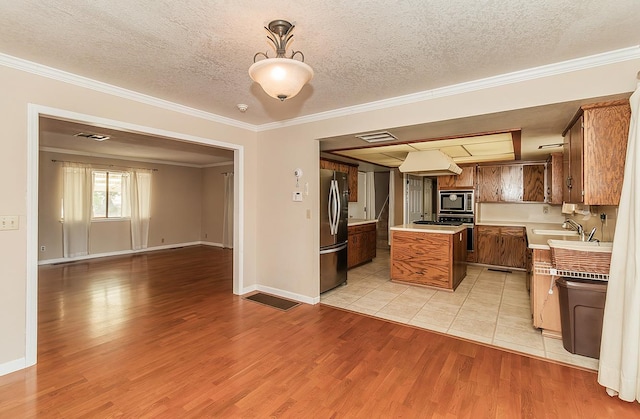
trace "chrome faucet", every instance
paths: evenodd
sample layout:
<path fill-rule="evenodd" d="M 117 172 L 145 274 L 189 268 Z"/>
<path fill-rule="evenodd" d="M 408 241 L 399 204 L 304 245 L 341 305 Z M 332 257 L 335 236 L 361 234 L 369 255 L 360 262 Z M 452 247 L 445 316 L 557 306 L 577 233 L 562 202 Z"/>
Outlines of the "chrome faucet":
<path fill-rule="evenodd" d="M 566 225 L 574 229 L 581 236 L 581 240 L 584 241 L 585 239 L 584 234 L 584 230 L 582 225 L 578 223 L 571 219 L 566 219 L 564 224 L 563 227 Z"/>
<path fill-rule="evenodd" d="M 595 234 L 596 230 L 596 227 L 593 227 L 593 228 L 589 234 L 586 240 L 588 242 L 594 241 L 598 241 L 598 240 L 593 238 Z"/>

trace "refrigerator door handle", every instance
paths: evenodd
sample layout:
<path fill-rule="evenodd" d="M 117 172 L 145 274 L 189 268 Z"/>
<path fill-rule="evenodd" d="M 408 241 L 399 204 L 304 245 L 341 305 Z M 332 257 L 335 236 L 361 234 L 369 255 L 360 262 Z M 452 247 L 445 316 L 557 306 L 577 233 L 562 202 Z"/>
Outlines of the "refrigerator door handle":
<path fill-rule="evenodd" d="M 340 216 L 341 214 L 341 204 L 340 193 L 339 189 L 338 182 L 337 180 L 334 180 L 334 194 L 336 205 L 335 219 L 334 223 L 335 229 L 335 233 L 333 234 L 337 235 L 338 233 Z"/>
<path fill-rule="evenodd" d="M 335 253 L 340 251 L 346 248 L 347 247 L 347 243 L 345 241 L 345 243 L 339 246 L 330 248 L 330 249 L 321 250 L 320 253 L 321 255 L 326 254 Z"/>
<path fill-rule="evenodd" d="M 332 180 L 331 182 L 329 200 L 329 211 L 330 233 L 332 235 L 337 235 L 338 226 L 339 208 L 340 204 L 339 202 L 337 180 Z"/>
<path fill-rule="evenodd" d="M 328 203 L 327 214 L 328 218 L 330 231 L 330 235 L 334 235 L 334 218 L 332 213 L 333 195 L 333 181 L 331 181 L 330 188 L 329 187 Z"/>

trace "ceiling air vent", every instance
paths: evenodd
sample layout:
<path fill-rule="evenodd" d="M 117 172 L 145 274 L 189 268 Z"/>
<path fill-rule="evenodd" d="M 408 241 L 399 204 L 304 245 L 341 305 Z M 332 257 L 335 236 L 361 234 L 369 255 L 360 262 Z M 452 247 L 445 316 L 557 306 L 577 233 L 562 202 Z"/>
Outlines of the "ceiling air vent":
<path fill-rule="evenodd" d="M 393 141 L 398 139 L 390 133 L 385 131 L 386 132 L 379 132 L 363 134 L 356 135 L 356 137 L 361 139 L 369 143 L 376 143 L 380 142 Z"/>
<path fill-rule="evenodd" d="M 77 137 L 82 137 L 90 139 L 97 141 L 104 141 L 109 139 L 110 137 L 106 135 L 83 133 L 81 132 L 73 135 Z"/>

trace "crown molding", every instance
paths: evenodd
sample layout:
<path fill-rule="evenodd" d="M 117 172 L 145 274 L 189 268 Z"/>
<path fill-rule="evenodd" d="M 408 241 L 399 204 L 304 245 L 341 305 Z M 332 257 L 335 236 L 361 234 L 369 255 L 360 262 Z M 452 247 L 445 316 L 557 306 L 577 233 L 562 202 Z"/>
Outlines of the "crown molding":
<path fill-rule="evenodd" d="M 304 116 L 282 121 L 277 121 L 259 125 L 250 124 L 175 103 L 84 77 L 15 57 L 0 53 L 0 65 L 101 92 L 191 116 L 255 132 L 259 132 L 316 122 L 349 115 L 421 102 L 434 99 L 461 94 L 562 74 L 631 60 L 640 59 L 640 44 L 635 46 L 542 66 L 532 68 L 453 85 L 396 97 Z"/>
<path fill-rule="evenodd" d="M 112 160 L 117 160 L 156 164 L 165 165 L 186 167 L 203 169 L 202 168 L 221 166 L 233 164 L 233 161 L 228 161 L 203 165 L 170 161 L 150 159 L 123 156 L 100 153 L 95 153 L 75 150 L 52 147 L 40 147 L 39 151 L 71 155 L 75 155 L 89 157 L 102 158 Z"/>
<path fill-rule="evenodd" d="M 200 110 L 116 86 L 47 66 L 1 53 L 0 54 L 0 65 L 70 84 L 145 104 L 222 124 L 251 131 L 256 133 L 257 126 Z"/>
<path fill-rule="evenodd" d="M 640 59 L 640 45 L 556 63 L 532 68 L 453 85 L 396 97 L 304 116 L 283 121 L 279 121 L 263 124 L 257 126 L 258 132 L 321 121 L 334 118 L 366 112 L 385 109 L 444 97 L 457 95 L 546 77 L 632 60 Z"/>

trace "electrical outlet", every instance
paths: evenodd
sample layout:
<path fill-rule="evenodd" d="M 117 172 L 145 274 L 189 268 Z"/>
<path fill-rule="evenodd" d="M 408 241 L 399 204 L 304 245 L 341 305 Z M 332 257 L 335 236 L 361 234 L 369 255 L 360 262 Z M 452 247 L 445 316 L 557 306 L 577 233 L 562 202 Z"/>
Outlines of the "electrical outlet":
<path fill-rule="evenodd" d="M 45 252 L 46 250 L 46 246 L 42 245 L 41 247 L 40 245 L 40 250 L 41 252 Z"/>
<path fill-rule="evenodd" d="M 605 213 L 601 213 L 600 215 L 600 219 L 604 226 L 608 225 L 607 224 L 607 214 Z"/>
<path fill-rule="evenodd" d="M 0 230 L 18 230 L 19 228 L 19 216 L 0 216 Z"/>
<path fill-rule="evenodd" d="M 549 206 L 545 205 L 542 206 L 543 214 L 548 214 L 549 212 Z"/>

